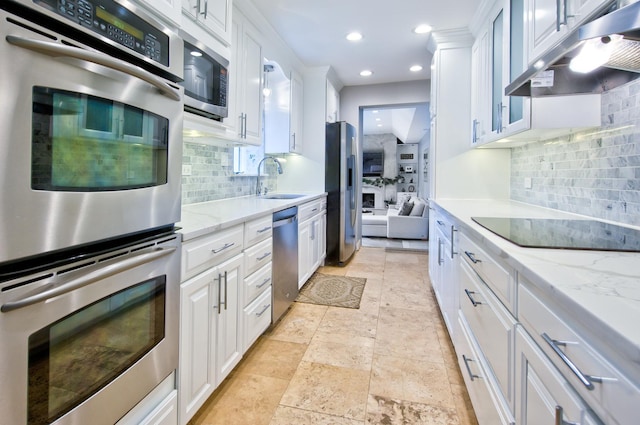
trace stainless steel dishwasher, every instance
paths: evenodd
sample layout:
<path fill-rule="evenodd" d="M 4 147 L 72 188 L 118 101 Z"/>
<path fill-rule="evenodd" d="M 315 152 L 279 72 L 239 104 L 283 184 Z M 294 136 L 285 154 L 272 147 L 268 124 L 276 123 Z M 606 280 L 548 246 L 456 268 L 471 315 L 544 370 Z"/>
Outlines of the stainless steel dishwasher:
<path fill-rule="evenodd" d="M 273 296 L 272 323 L 276 323 L 287 310 L 292 303 L 297 298 L 298 292 L 298 231 L 297 206 L 273 213 L 273 244 L 272 271 L 273 275 L 272 292 Z"/>

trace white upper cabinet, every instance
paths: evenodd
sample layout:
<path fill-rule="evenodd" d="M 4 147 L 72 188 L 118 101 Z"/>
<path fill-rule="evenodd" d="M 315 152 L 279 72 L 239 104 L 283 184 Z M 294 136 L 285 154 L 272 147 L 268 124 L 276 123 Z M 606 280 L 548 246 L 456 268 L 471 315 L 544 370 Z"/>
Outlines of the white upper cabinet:
<path fill-rule="evenodd" d="M 489 46 L 489 37 L 486 27 L 477 37 L 472 48 L 472 65 L 471 98 L 472 138 L 471 142 L 473 146 L 484 142 L 489 132 L 489 107 L 486 101 L 489 97 L 489 56 L 488 52 Z"/>
<path fill-rule="evenodd" d="M 182 6 L 185 16 L 196 22 L 228 47 L 231 43 L 231 34 L 232 30 L 231 26 L 232 0 L 182 0 Z M 161 2 L 172 1 L 179 1 L 177 0 L 161 0 Z"/>
<path fill-rule="evenodd" d="M 301 154 L 303 145 L 302 134 L 303 136 L 303 119 L 304 89 L 302 76 L 295 72 L 292 72 L 291 77 L 291 103 L 290 120 L 291 126 L 290 131 L 289 152 Z"/>
<path fill-rule="evenodd" d="M 232 34 L 232 49 L 229 70 L 229 98 L 228 117 L 222 121 L 229 133 L 233 135 L 232 139 L 236 140 L 245 144 L 258 145 L 262 144 L 262 123 L 263 101 L 262 87 L 263 75 L 263 56 L 261 38 L 256 28 L 241 14 L 236 10 L 233 17 Z"/>
<path fill-rule="evenodd" d="M 607 5 L 612 4 L 614 0 L 530 0 L 528 13 L 532 18 L 529 29 L 529 64 L 533 62 L 546 51 L 561 41 L 572 28 L 580 24 Z"/>
<path fill-rule="evenodd" d="M 339 121 L 339 94 L 338 92 L 331 82 L 327 80 L 326 87 L 326 122 L 331 123 Z"/>
<path fill-rule="evenodd" d="M 177 28 L 181 23 L 181 0 L 133 0 L 134 2 L 143 6 L 143 8 L 152 12 L 157 16 L 163 19 L 168 23 L 176 26 Z"/>

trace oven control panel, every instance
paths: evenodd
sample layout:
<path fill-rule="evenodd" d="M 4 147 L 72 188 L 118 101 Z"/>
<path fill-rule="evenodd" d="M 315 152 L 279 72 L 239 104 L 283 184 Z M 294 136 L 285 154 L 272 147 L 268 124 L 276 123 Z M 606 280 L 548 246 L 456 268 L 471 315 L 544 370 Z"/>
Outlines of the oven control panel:
<path fill-rule="evenodd" d="M 166 66 L 169 64 L 168 52 L 169 37 L 157 28 L 151 25 L 135 14 L 121 5 L 116 3 L 112 0 L 34 0 L 34 2 L 73 22 L 125 47 Z"/>

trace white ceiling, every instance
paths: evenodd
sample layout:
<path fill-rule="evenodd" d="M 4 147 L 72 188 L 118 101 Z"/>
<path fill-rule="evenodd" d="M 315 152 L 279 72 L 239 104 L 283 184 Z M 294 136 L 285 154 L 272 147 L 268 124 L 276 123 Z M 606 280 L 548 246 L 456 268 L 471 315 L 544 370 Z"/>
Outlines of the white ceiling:
<path fill-rule="evenodd" d="M 418 143 L 424 136 L 428 130 L 429 122 L 428 104 L 426 104 L 409 107 L 394 107 L 367 108 L 363 110 L 363 135 L 388 134 L 393 134 L 404 143 Z"/>
<path fill-rule="evenodd" d="M 251 0 L 306 66 L 331 66 L 345 86 L 386 83 L 426 79 L 430 77 L 431 53 L 426 49 L 430 34 L 414 34 L 413 29 L 420 24 L 429 24 L 436 31 L 466 27 L 471 20 L 480 0 L 309 0 Z M 365 37 L 357 42 L 350 42 L 344 37 L 352 31 L 361 32 Z M 409 67 L 416 64 L 423 65 L 423 71 L 410 73 Z M 365 69 L 373 70 L 373 76 L 363 78 L 358 74 Z"/>

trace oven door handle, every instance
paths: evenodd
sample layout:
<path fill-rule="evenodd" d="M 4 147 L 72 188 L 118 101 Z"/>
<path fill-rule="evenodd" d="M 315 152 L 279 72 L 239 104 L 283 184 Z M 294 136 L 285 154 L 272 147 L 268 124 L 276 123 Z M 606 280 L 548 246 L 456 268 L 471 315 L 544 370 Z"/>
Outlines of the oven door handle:
<path fill-rule="evenodd" d="M 0 308 L 1 312 L 5 313 L 45 301 L 52 298 L 59 296 L 88 285 L 98 281 L 153 261 L 159 258 L 172 254 L 177 249 L 175 248 L 161 248 L 148 252 L 142 251 L 134 256 L 100 268 L 92 271 L 82 276 L 26 297 L 3 304 Z"/>
<path fill-rule="evenodd" d="M 11 35 L 7 35 L 6 40 L 11 44 L 20 47 L 39 52 L 55 57 L 68 57 L 94 63 L 122 72 L 131 76 L 136 77 L 154 86 L 166 96 L 175 101 L 181 101 L 181 97 L 180 93 L 165 82 L 151 73 L 143 69 L 120 60 L 101 53 L 94 52 L 71 46 L 67 46 L 56 43 L 30 39 Z"/>

